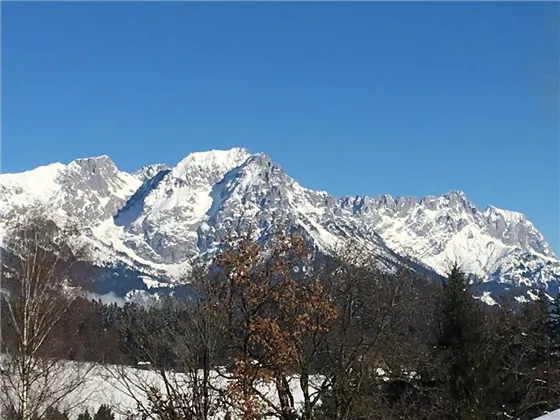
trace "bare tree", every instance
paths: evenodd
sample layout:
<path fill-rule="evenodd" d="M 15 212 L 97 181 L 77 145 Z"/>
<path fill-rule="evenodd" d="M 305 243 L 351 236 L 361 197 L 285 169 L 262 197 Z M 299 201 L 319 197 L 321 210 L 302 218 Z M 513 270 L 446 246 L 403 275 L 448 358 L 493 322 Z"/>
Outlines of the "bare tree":
<path fill-rule="evenodd" d="M 340 315 L 331 327 L 321 355 L 319 370 L 323 379 L 320 393 L 323 400 L 317 415 L 321 418 L 333 419 L 384 418 L 407 418 L 413 414 L 407 413 L 402 417 L 390 417 L 396 405 L 387 401 L 415 387 L 418 366 L 422 364 L 426 346 L 422 340 L 429 322 L 425 315 L 431 313 L 428 301 L 420 294 L 427 291 L 425 282 L 405 268 L 397 269 L 395 273 L 387 273 L 380 270 L 376 259 L 368 250 L 355 245 L 350 245 L 340 251 L 329 276 L 325 277 Z"/>
<path fill-rule="evenodd" d="M 28 420 L 42 416 L 46 411 L 70 403 L 64 399 L 84 383 L 86 374 L 92 365 L 75 363 L 63 360 L 70 350 L 69 345 L 72 341 L 72 323 L 67 319 L 71 305 L 78 295 L 79 265 L 87 256 L 86 247 L 79 245 L 77 228 L 68 223 L 61 227 L 47 217 L 44 209 L 36 208 L 11 226 L 3 241 L 2 264 L 2 338 L 1 406 L 5 412 L 11 411 L 23 420 Z M 64 322 L 65 330 L 60 329 Z"/>
<path fill-rule="evenodd" d="M 124 333 L 132 337 L 133 345 L 129 346 L 124 342 L 124 351 L 142 364 L 143 368 L 131 367 L 124 364 L 108 366 L 107 372 L 114 385 L 134 400 L 136 404 L 136 411 L 144 418 L 161 420 L 190 419 L 206 420 L 215 415 L 220 405 L 220 391 L 217 386 L 217 354 L 221 339 L 224 335 L 224 322 L 222 316 L 222 308 L 216 301 L 217 284 L 203 264 L 196 263 L 192 270 L 184 275 L 184 281 L 192 287 L 192 301 L 182 301 L 173 297 L 165 297 L 159 302 L 147 308 L 140 308 L 129 318 L 122 320 L 120 327 Z"/>

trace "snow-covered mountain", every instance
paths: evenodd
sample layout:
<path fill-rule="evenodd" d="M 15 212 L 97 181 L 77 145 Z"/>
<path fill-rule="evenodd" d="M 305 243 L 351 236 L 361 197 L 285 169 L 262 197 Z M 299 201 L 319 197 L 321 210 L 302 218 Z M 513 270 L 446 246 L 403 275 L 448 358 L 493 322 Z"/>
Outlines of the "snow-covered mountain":
<path fill-rule="evenodd" d="M 325 192 L 309 190 L 301 186 L 263 154 L 252 154 L 240 147 L 229 150 L 192 153 L 173 167 L 162 164 L 150 165 L 130 174 L 119 170 L 107 156 L 73 161 L 67 165 L 57 163 L 21 173 L 0 175 L 0 224 L 5 224 L 37 202 L 45 204 L 59 215 L 73 217 L 83 225 L 84 238 L 92 243 L 97 266 L 114 270 L 104 273 L 112 278 L 110 284 L 123 293 L 127 288 L 118 287 L 117 272 L 135 273 L 141 281 L 130 288 L 147 287 L 180 281 L 180 275 L 194 257 L 215 252 L 220 239 L 231 229 L 252 227 L 263 239 L 276 227 L 282 226 L 300 229 L 322 253 L 330 254 L 350 240 L 376 253 L 381 264 L 389 268 L 402 261 L 416 269 L 444 274 L 452 262 L 459 261 L 465 270 L 484 280 L 491 290 L 513 287 L 531 287 L 543 285 L 556 292 L 560 280 L 560 262 L 538 230 L 522 214 L 490 207 L 481 212 L 458 190 L 439 196 L 420 199 L 408 197 L 346 197 L 338 199 Z"/>

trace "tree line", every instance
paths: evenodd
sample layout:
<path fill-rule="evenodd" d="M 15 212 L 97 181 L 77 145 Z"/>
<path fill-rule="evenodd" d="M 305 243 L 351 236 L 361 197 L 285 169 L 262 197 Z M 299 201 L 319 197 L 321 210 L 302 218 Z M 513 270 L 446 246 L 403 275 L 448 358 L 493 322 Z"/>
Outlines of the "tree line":
<path fill-rule="evenodd" d="M 278 232 L 262 245 L 249 232 L 227 235 L 212 262 L 195 264 L 182 279 L 193 288 L 189 298 L 180 299 L 166 295 L 148 305 L 131 303 L 107 305 L 79 295 L 86 284 L 80 263 L 89 258 L 87 248 L 76 246 L 78 231 L 72 227 L 62 229 L 37 214 L 14 228 L 5 243 L 12 252 L 3 254 L 2 291 L 2 412 L 5 419 L 34 420 L 54 418 L 54 413 L 76 412 L 85 401 L 68 402 L 67 396 L 84 384 L 93 366 L 104 365 L 107 376 L 121 385 L 136 402 L 135 409 L 126 413 L 126 418 L 167 420 L 220 418 L 251 420 L 262 419 L 307 420 L 396 419 L 441 420 L 530 419 L 560 407 L 560 297 L 552 299 L 540 290 L 537 299 L 524 303 L 505 297 L 492 307 L 474 298 L 468 281 L 457 262 L 443 282 L 423 277 L 401 267 L 393 272 L 381 271 L 368 251 L 349 245 L 334 257 L 317 261 L 314 250 L 298 232 Z M 158 378 L 157 382 L 144 380 L 146 370 Z"/>

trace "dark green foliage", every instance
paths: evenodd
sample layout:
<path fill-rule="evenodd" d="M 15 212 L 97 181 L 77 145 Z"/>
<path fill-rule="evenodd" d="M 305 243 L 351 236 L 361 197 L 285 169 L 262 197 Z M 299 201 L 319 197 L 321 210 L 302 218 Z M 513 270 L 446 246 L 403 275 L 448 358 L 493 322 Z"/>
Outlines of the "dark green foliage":
<path fill-rule="evenodd" d="M 332 281 L 333 298 L 340 310 L 340 316 L 326 336 L 318 337 L 316 347 L 310 347 L 310 373 L 329 375 L 333 378 L 333 387 L 322 395 L 323 404 L 313 409 L 313 417 L 302 418 L 351 420 L 376 416 L 385 419 L 447 420 L 511 419 L 531 420 L 546 411 L 560 407 L 559 346 L 560 298 L 551 301 L 542 294 L 540 299 L 524 304 L 502 302 L 498 305 L 489 306 L 473 298 L 468 281 L 458 267 L 454 267 L 447 280 L 440 286 L 402 271 L 390 276 L 374 271 L 351 270 L 342 275 L 339 269 Z M 141 361 L 150 361 L 149 368 L 180 369 L 185 360 L 176 342 L 193 330 L 193 309 L 191 304 L 166 298 L 156 305 L 145 307 L 129 303 L 123 306 L 94 304 L 96 315 L 92 320 L 99 320 L 101 334 L 114 334 L 117 338 L 119 359 L 132 364 Z M 214 354 L 209 362 L 200 352 L 198 364 L 226 365 L 228 358 L 227 341 L 220 344 L 221 352 Z M 376 371 L 379 366 L 391 373 L 389 378 L 381 378 Z M 199 345 L 196 341 L 189 341 L 195 348 Z M 154 335 L 162 339 L 153 341 Z"/>
<path fill-rule="evenodd" d="M 47 407 L 42 415 L 35 414 L 30 417 L 34 420 L 69 420 L 69 417 L 67 413 L 63 412 L 56 408 L 51 407 Z M 5 420 L 21 420 L 23 415 L 12 407 L 10 407 L 4 412 L 0 412 L 0 419 Z M 87 420 L 86 418 L 82 420 Z"/>
<path fill-rule="evenodd" d="M 534 328 L 532 332 L 535 348 L 535 362 L 540 363 L 544 362 L 550 355 L 553 337 L 551 313 L 551 302 L 544 290 L 540 289 L 538 292 L 537 299 L 528 305 L 528 314 L 534 321 Z"/>
<path fill-rule="evenodd" d="M 112 410 L 109 406 L 105 405 L 101 405 L 93 418 L 93 420 L 114 420 L 115 418 L 114 414 Z"/>
<path fill-rule="evenodd" d="M 458 268 L 454 267 L 442 288 L 441 327 L 437 348 L 447 375 L 442 377 L 447 384 L 449 392 L 449 406 L 455 408 L 455 412 L 450 414 L 452 419 L 505 419 L 532 420 L 544 412 L 560 407 L 560 365 L 554 357 L 554 320 L 550 318 L 551 304 L 544 291 L 540 291 L 537 300 L 522 305 L 505 300 L 494 306 L 483 305 L 471 296 L 468 283 Z"/>
<path fill-rule="evenodd" d="M 57 409 L 48 407 L 50 408 L 46 408 L 45 414 L 43 417 L 44 420 L 69 420 L 68 414 L 62 412 Z"/>
<path fill-rule="evenodd" d="M 480 326 L 482 319 L 478 306 L 470 291 L 469 285 L 465 277 L 458 266 L 454 266 L 450 272 L 448 279 L 443 283 L 443 296 L 441 320 L 442 330 L 440 337 L 440 345 L 444 348 L 452 348 L 457 349 L 462 352 L 466 351 L 471 343 L 481 339 L 481 333 Z"/>
<path fill-rule="evenodd" d="M 115 416 L 113 412 L 111 407 L 107 405 L 101 405 L 98 409 L 96 413 L 92 416 L 88 409 L 87 409 L 79 414 L 76 419 L 79 420 L 115 420 Z"/>
<path fill-rule="evenodd" d="M 550 321 L 549 321 L 551 337 L 552 347 L 552 352 L 555 360 L 560 361 L 560 290 L 551 305 L 550 316 Z"/>
<path fill-rule="evenodd" d="M 458 419 L 479 419 L 486 418 L 483 414 L 487 409 L 486 405 L 491 404 L 490 388 L 494 387 L 496 377 L 488 360 L 489 355 L 484 353 L 484 332 L 482 328 L 484 324 L 483 314 L 471 293 L 468 282 L 458 266 L 454 266 L 443 286 L 443 298 L 441 320 L 441 335 L 439 341 L 439 348 L 445 351 L 444 358 L 448 367 L 448 379 L 451 393 L 457 412 Z"/>
<path fill-rule="evenodd" d="M 93 419 L 87 408 L 85 411 L 79 414 L 78 413 L 77 420 L 93 420 Z"/>
<path fill-rule="evenodd" d="M 515 312 L 501 307 L 494 308 L 478 301 L 473 297 L 468 281 L 457 265 L 452 268 L 447 280 L 442 286 L 441 329 L 437 348 L 445 369 L 444 381 L 447 385 L 450 399 L 449 404 L 455 409 L 451 414 L 453 418 L 478 420 L 508 418 L 509 407 L 519 405 L 525 397 L 519 383 L 523 373 L 513 370 L 520 363 L 525 363 L 526 349 L 530 340 L 525 334 L 525 327 L 520 324 L 521 319 L 517 318 Z"/>
<path fill-rule="evenodd" d="M 291 418 L 302 420 L 344 420 L 377 418 L 387 420 L 531 420 L 546 412 L 560 407 L 560 295 L 552 300 L 541 290 L 536 300 L 523 304 L 505 301 L 491 307 L 473 298 L 468 280 L 456 265 L 442 284 L 418 277 L 403 269 L 392 275 L 377 270 L 335 265 L 323 278 L 339 314 L 327 331 L 321 331 L 300 344 L 305 347 L 300 360 L 293 364 L 293 372 L 305 380 L 316 374 L 329 378 L 328 386 L 321 390 L 321 404 L 307 407 Z M 77 333 L 68 338 L 73 352 L 66 353 L 70 359 L 135 365 L 139 362 L 149 362 L 146 369 L 185 371 L 231 365 L 231 337 L 223 332 L 222 318 L 211 319 L 196 303 L 165 297 L 149 307 L 127 302 L 123 307 L 78 299 L 69 310 L 67 323 L 79 323 Z M 156 419 L 179 418 L 205 418 L 194 414 L 196 404 L 185 399 L 186 393 L 160 394 L 152 392 L 150 403 Z M 95 414 L 85 411 L 77 416 L 77 420 L 115 420 L 110 406 L 103 405 Z M 33 420 L 68 420 L 67 414 L 51 409 L 42 417 Z M 3 413 L 5 419 L 19 419 L 17 412 Z M 141 419 L 142 414 L 130 413 L 129 419 Z"/>

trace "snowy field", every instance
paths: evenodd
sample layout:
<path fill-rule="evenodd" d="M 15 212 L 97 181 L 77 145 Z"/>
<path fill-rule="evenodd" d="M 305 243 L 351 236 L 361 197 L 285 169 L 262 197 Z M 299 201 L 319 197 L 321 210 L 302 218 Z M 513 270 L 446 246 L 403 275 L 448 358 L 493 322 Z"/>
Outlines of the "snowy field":
<path fill-rule="evenodd" d="M 148 385 L 152 385 L 160 389 L 164 389 L 164 383 L 161 377 L 155 372 L 148 370 L 117 366 L 96 366 L 91 370 L 85 383 L 67 398 L 65 402 L 67 407 L 74 407 L 71 411 L 71 418 L 75 418 L 77 414 L 87 408 L 90 412 L 94 412 L 103 404 L 108 405 L 113 408 L 118 419 L 122 419 L 128 410 L 134 411 L 138 402 L 145 403 L 147 399 L 143 391 Z M 295 377 L 290 380 L 290 384 L 296 405 L 299 406 L 303 400 L 303 395 L 299 386 L 299 381 Z M 167 376 L 180 385 L 183 392 L 188 388 L 188 378 L 182 374 L 171 374 Z M 212 385 L 219 389 L 224 389 L 229 381 L 223 376 L 219 376 L 216 372 L 213 376 Z M 276 404 L 279 400 L 272 388 L 264 385 L 260 389 L 267 397 Z M 222 420 L 225 416 L 225 412 L 221 412 L 213 416 L 213 420 Z M 321 378 L 311 378 L 311 383 L 318 383 Z M 126 382 L 123 377 L 127 378 Z"/>
<path fill-rule="evenodd" d="M 127 410 L 133 410 L 136 405 L 136 399 L 141 399 L 146 400 L 145 396 L 141 396 L 138 392 L 133 399 L 130 391 L 123 385 L 122 381 L 116 379 L 114 373 L 111 373 L 111 367 L 97 367 L 92 373 L 89 380 L 79 391 L 76 395 L 72 395 L 70 399 L 81 400 L 87 400 L 87 403 L 81 404 L 81 410 L 74 410 L 74 416 L 77 411 L 81 411 L 87 406 L 90 411 L 96 411 L 101 404 L 107 404 L 114 408 L 118 419 L 122 419 Z M 148 382 L 161 387 L 163 384 L 161 377 L 154 372 L 145 370 L 130 368 L 124 368 L 127 374 L 135 378 L 137 383 L 141 381 Z M 292 378 L 290 384 L 297 407 L 303 402 L 303 396 L 297 378 Z M 560 409 L 559 409 L 540 417 L 534 420 L 560 420 Z M 269 387 L 263 386 L 262 389 L 268 398 L 277 403 L 278 399 L 273 390 Z M 227 385 L 227 379 L 215 377 L 215 383 L 220 384 L 222 389 Z M 224 419 L 224 412 L 213 417 L 216 420 L 220 420 Z M 318 384 L 321 378 L 314 378 L 314 382 Z"/>
<path fill-rule="evenodd" d="M 109 365 L 105 366 L 96 366 L 88 365 L 81 363 L 80 369 L 89 370 L 86 381 L 66 398 L 63 404 L 64 408 L 70 409 L 70 418 L 75 419 L 79 413 L 87 409 L 91 412 L 96 412 L 100 405 L 104 404 L 110 406 L 115 413 L 117 419 L 124 419 L 128 410 L 135 412 L 138 404 L 146 404 L 147 398 L 143 391 L 150 385 L 164 390 L 163 378 L 154 371 L 130 367 Z M 298 408 L 304 399 L 297 376 L 290 379 L 290 387 L 293 393 L 295 403 Z M 189 388 L 188 384 L 189 380 L 185 374 L 179 374 L 167 373 L 168 379 L 181 386 L 183 392 Z M 224 389 L 228 382 L 226 375 L 219 375 L 215 372 L 212 376 L 212 385 L 219 389 Z M 276 405 L 278 402 L 278 398 L 272 387 L 263 384 L 259 390 Z M 534 420 L 560 420 L 560 409 L 558 409 Z M 221 411 L 212 417 L 213 420 L 224 420 L 226 411 Z M 314 377 L 309 379 L 311 384 L 319 385 L 322 378 Z M 69 372 L 74 368 L 69 367 Z M 68 373 L 67 377 L 73 375 Z"/>

